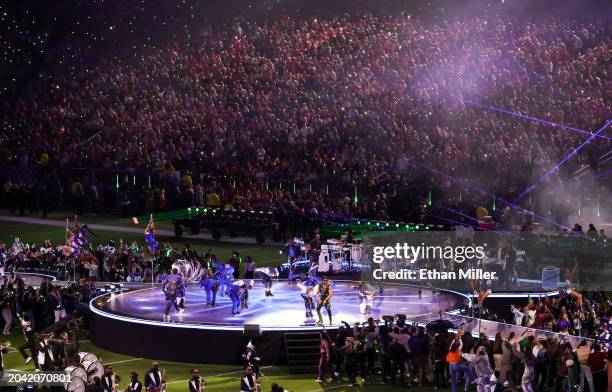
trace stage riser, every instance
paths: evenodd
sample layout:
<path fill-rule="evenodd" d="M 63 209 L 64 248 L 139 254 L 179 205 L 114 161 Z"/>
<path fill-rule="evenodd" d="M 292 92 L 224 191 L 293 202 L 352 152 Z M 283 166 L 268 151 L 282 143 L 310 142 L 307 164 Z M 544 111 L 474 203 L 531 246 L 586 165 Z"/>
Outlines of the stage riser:
<path fill-rule="evenodd" d="M 92 314 L 90 337 L 95 346 L 110 351 L 136 357 L 148 358 L 153 360 L 197 363 L 208 364 L 241 364 L 241 357 L 250 338 L 241 331 L 229 330 L 205 330 L 185 328 L 169 328 L 157 325 L 136 324 Z M 285 361 L 285 350 L 282 331 L 267 331 L 262 334 L 258 347 L 258 351 L 266 354 L 262 358 L 262 364 L 277 364 Z"/>

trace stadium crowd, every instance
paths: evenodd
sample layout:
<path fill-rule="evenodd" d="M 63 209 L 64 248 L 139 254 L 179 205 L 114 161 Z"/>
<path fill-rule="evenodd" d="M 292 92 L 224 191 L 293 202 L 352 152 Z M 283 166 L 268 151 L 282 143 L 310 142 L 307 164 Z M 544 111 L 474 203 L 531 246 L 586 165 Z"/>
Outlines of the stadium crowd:
<path fill-rule="evenodd" d="M 466 390 L 473 384 L 478 384 L 478 390 L 515 390 L 520 387 L 523 391 L 584 391 L 587 383 L 590 391 L 605 391 L 612 376 L 612 351 L 608 351 L 609 341 L 591 341 L 583 340 L 573 345 L 569 341 L 528 331 L 519 336 L 512 332 L 505 336 L 498 333 L 493 342 L 483 333 L 476 337 L 460 327 L 455 334 L 406 325 L 377 325 L 371 318 L 366 325 L 351 327 L 347 323 L 332 340 L 324 333 L 322 339 L 318 381 L 322 382 L 327 372 L 333 379 L 345 371 L 350 384 L 356 383 L 356 376 L 360 375 L 364 383 L 378 380 L 393 385 L 399 376 L 399 384 L 420 386 L 431 383 L 437 389 L 450 387 L 453 392 L 458 391 L 459 385 Z"/>
<path fill-rule="evenodd" d="M 432 174 L 428 166 L 480 185 L 492 193 L 506 197 L 516 195 L 588 136 L 584 134 L 599 129 L 608 114 L 610 81 L 606 65 L 610 57 L 610 27 L 600 20 L 577 21 L 552 17 L 534 21 L 507 17 L 439 18 L 433 22 L 406 15 L 391 17 L 365 15 L 305 20 L 282 18 L 265 25 L 238 20 L 228 29 L 204 28 L 191 43 L 173 45 L 144 54 L 136 61 L 101 59 L 101 63 L 70 76 L 58 73 L 29 87 L 27 93 L 2 109 L 2 122 L 15 131 L 5 132 L 0 147 L 0 163 L 38 167 L 39 176 L 27 184 L 5 177 L 3 194 L 8 205 L 21 211 L 31 205 L 58 203 L 95 206 L 103 202 L 168 209 L 189 205 L 231 206 L 240 209 L 281 209 L 387 219 L 389 192 L 410 183 L 438 189 L 457 199 L 457 184 Z M 555 191 L 576 186 L 566 175 L 585 163 L 596 169 L 598 157 L 612 148 L 604 133 L 579 152 L 578 157 L 545 180 Z M 115 179 L 102 181 L 86 170 L 76 172 L 74 168 L 121 170 L 155 174 L 155 190 L 122 183 L 130 192 L 117 198 Z M 481 103 L 526 114 L 579 129 L 570 130 L 521 120 L 507 114 L 477 106 Z M 301 184 L 299 188 L 266 186 L 269 179 Z M 355 185 L 363 195 L 357 204 L 352 198 Z"/>

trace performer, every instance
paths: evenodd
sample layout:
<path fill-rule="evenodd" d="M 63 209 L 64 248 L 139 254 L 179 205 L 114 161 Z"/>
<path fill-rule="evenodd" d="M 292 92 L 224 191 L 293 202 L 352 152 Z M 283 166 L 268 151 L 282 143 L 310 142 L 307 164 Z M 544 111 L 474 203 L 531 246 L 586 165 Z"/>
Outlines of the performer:
<path fill-rule="evenodd" d="M 241 380 L 241 389 L 240 387 L 241 392 L 255 392 L 259 391 L 259 386 L 256 375 L 253 373 L 253 369 L 250 365 L 246 369 L 245 374 Z"/>
<path fill-rule="evenodd" d="M 564 297 L 569 297 L 573 298 L 576 302 L 576 304 L 579 308 L 582 307 L 582 303 L 583 298 L 581 294 L 579 292 L 572 288 L 567 288 L 562 290 L 561 290 L 560 294 Z"/>
<path fill-rule="evenodd" d="M 215 268 L 215 272 L 214 277 L 218 280 L 219 284 L 219 295 L 224 296 L 226 292 L 226 290 L 230 288 L 232 284 L 233 276 L 234 271 L 232 266 L 227 263 L 221 263 L 217 261 L 212 261 Z"/>
<path fill-rule="evenodd" d="M 191 371 L 192 376 L 188 384 L 189 388 L 189 392 L 200 392 L 204 391 L 204 387 L 206 384 L 205 380 L 199 375 L 199 371 L 195 368 L 191 369 Z"/>
<path fill-rule="evenodd" d="M 163 288 L 166 302 L 164 316 L 165 321 L 170 321 L 170 316 L 169 314 L 171 306 L 174 305 L 178 312 L 178 306 L 176 303 L 177 294 L 184 290 L 184 281 L 182 277 L 178 272 L 178 269 L 174 268 L 171 275 L 169 275 Z"/>
<path fill-rule="evenodd" d="M 30 363 L 33 359 L 35 368 L 38 368 L 38 364 L 36 359 L 37 336 L 35 332 L 31 326 L 28 315 L 24 315 L 24 317 L 20 318 L 21 324 L 25 339 L 25 342 L 18 349 L 24 359 L 26 365 Z M 30 354 L 26 353 L 26 349 L 30 349 Z"/>
<path fill-rule="evenodd" d="M 315 289 L 310 281 L 306 280 L 297 284 L 298 287 L 301 291 L 301 296 L 304 302 L 305 309 L 306 311 L 305 315 L 306 319 L 313 319 L 313 314 L 312 312 L 315 307 L 314 302 L 314 293 Z"/>
<path fill-rule="evenodd" d="M 298 258 L 299 252 L 300 252 L 299 245 L 296 245 L 293 239 L 289 239 L 289 241 L 287 244 L 287 250 L 289 270 L 288 275 L 288 283 L 294 283 L 295 281 L 294 272 L 295 274 L 295 267 L 294 265 Z"/>
<path fill-rule="evenodd" d="M 65 234 L 66 245 L 63 251 L 65 257 L 78 253 L 79 248 L 79 244 L 77 236 L 76 230 L 71 230 L 69 226 L 69 221 L 70 220 L 66 219 Z M 75 226 L 76 224 L 76 216 L 75 218 Z"/>
<path fill-rule="evenodd" d="M 131 379 L 126 388 L 124 392 L 141 392 L 142 390 L 142 384 L 138 379 L 138 373 L 135 369 L 130 372 Z"/>
<path fill-rule="evenodd" d="M 488 296 L 492 294 L 492 290 L 490 289 L 486 289 L 488 290 L 481 291 L 478 293 L 478 297 L 477 304 L 479 311 L 483 312 L 482 311 L 484 307 L 484 303 Z"/>
<path fill-rule="evenodd" d="M 206 272 L 205 276 L 200 283 L 201 287 L 203 287 L 206 293 L 206 300 L 207 306 L 215 306 L 217 293 L 219 289 L 219 284 L 218 280 L 213 278 L 212 272 Z"/>
<path fill-rule="evenodd" d="M 323 320 L 321 310 L 321 308 L 325 307 L 329 318 L 329 323 L 331 326 L 332 322 L 331 300 L 333 295 L 332 291 L 332 287 L 329 280 L 327 276 L 323 276 L 321 283 L 316 286 L 315 291 L 318 297 L 318 303 L 316 308 L 318 316 L 318 320 L 317 324 L 323 325 Z"/>
<path fill-rule="evenodd" d="M 158 362 L 154 361 L 151 368 L 146 374 L 145 377 L 145 383 L 147 391 L 154 392 L 162 392 L 165 388 L 165 381 L 164 372 L 160 371 Z"/>
<path fill-rule="evenodd" d="M 240 313 L 241 297 L 243 293 L 244 287 L 244 283 L 241 279 L 237 281 L 234 281 L 227 291 L 229 296 L 232 303 L 232 315 L 238 314 Z"/>
<path fill-rule="evenodd" d="M 272 278 L 279 275 L 277 268 L 271 267 L 262 267 L 255 270 L 260 273 L 265 292 L 265 296 L 274 296 L 271 291 L 273 282 Z"/>
<path fill-rule="evenodd" d="M 3 372 L 4 368 L 4 353 L 5 355 L 8 351 L 7 348 L 11 346 L 11 343 L 8 341 L 1 344 L 0 345 L 0 373 Z"/>
<path fill-rule="evenodd" d="M 104 392 L 115 392 L 117 389 L 117 385 L 121 378 L 113 372 L 113 369 L 111 365 L 107 366 L 103 375 L 101 379 L 101 384 Z"/>
<path fill-rule="evenodd" d="M 157 251 L 159 247 L 159 243 L 156 241 L 154 237 L 155 233 L 155 224 L 153 219 L 153 215 L 151 214 L 150 216 L 150 220 L 147 226 L 144 231 L 144 236 L 150 253 L 155 254 Z"/>
<path fill-rule="evenodd" d="M 477 384 L 477 392 L 489 392 L 491 385 L 491 377 L 493 373 L 488 356 L 486 352 L 486 346 L 479 346 L 476 354 L 465 354 L 462 356 L 470 362 L 470 366 L 476 371 L 476 378 L 474 382 Z"/>
<path fill-rule="evenodd" d="M 373 309 L 373 302 L 375 295 L 375 288 L 368 283 L 363 283 L 358 286 L 358 294 L 360 301 L 360 314 L 371 314 Z"/>
<path fill-rule="evenodd" d="M 75 239 L 79 249 L 87 247 L 89 244 L 89 242 L 87 238 L 87 235 L 89 231 L 88 227 L 85 223 L 81 226 L 78 225 L 78 216 L 75 215 L 74 231 L 75 235 Z"/>
<path fill-rule="evenodd" d="M 49 346 L 49 341 L 53 335 L 51 332 L 50 334 L 42 335 L 38 343 L 37 352 L 37 360 L 40 370 L 45 371 L 51 371 L 55 370 L 55 358 L 50 345 Z"/>
<path fill-rule="evenodd" d="M 179 313 L 183 313 L 185 310 L 185 301 L 186 279 L 184 275 L 181 275 L 184 283 L 177 288 L 176 303 L 176 308 Z"/>
<path fill-rule="evenodd" d="M 248 309 L 248 304 L 249 292 L 252 288 L 254 285 L 254 280 L 248 280 L 250 281 L 245 281 L 244 285 L 244 289 L 241 295 L 241 309 Z"/>

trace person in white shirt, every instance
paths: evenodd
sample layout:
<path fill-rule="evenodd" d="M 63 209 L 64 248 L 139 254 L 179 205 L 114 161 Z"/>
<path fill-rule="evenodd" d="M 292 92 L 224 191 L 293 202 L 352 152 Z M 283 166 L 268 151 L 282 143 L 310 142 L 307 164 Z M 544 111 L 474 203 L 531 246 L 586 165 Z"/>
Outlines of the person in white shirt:
<path fill-rule="evenodd" d="M 513 317 L 513 324 L 517 325 L 518 326 L 522 326 L 523 320 L 525 314 L 518 308 L 513 305 L 511 305 L 511 310 L 514 316 Z"/>

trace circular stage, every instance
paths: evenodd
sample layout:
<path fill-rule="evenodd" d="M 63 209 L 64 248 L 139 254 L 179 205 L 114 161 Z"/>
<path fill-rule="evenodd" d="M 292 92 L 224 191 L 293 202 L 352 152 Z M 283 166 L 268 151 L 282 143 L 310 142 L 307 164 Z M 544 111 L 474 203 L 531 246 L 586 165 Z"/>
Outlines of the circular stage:
<path fill-rule="evenodd" d="M 262 332 L 260 344 L 276 347 L 277 355 L 282 347 L 283 333 L 288 332 L 313 332 L 323 329 L 312 319 L 306 319 L 304 305 L 298 287 L 285 281 L 274 282 L 273 297 L 265 297 L 262 283 L 258 281 L 249 293 L 248 308 L 235 315 L 231 315 L 231 300 L 227 297 L 218 297 L 216 307 L 207 307 L 205 292 L 197 285 L 187 286 L 184 313 L 178 313 L 172 307 L 170 323 L 162 320 L 165 305 L 160 286 L 119 293 L 108 293 L 91 300 L 90 307 L 93 313 L 92 340 L 99 347 L 132 355 L 151 358 L 197 362 L 231 363 L 236 361 L 249 338 L 244 333 L 244 325 L 257 325 Z M 406 314 L 406 320 L 424 322 L 439 318 L 439 314 L 457 309 L 469 300 L 462 294 L 442 291 L 433 297 L 430 289 L 423 289 L 420 298 L 417 287 L 398 284 L 384 284 L 376 293 L 371 314 L 361 315 L 359 307 L 360 303 L 355 286 L 360 283 L 348 281 L 335 281 L 332 303 L 333 324 L 329 327 L 326 311 L 322 310 L 326 330 L 337 330 L 342 320 L 352 324 L 365 321 L 370 317 L 380 318 L 384 315 Z M 181 347 L 195 347 L 194 344 L 202 344 L 208 348 L 195 350 L 192 354 L 181 351 Z M 276 362 L 276 359 L 267 358 L 268 362 Z"/>

